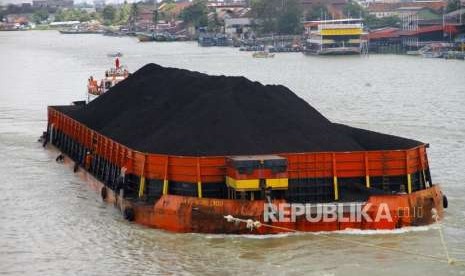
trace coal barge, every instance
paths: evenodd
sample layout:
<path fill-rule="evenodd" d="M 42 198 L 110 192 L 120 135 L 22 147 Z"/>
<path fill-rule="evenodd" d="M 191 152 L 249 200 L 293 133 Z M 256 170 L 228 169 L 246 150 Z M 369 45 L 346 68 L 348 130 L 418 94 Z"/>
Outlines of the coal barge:
<path fill-rule="evenodd" d="M 330 231 L 350 228 L 361 229 L 393 229 L 408 226 L 426 225 L 434 222 L 434 213 L 441 217 L 448 201 L 438 186 L 432 182 L 427 155 L 427 144 L 413 140 L 332 123 L 307 103 L 285 87 L 277 85 L 265 85 L 240 77 L 210 76 L 196 72 L 148 64 L 87 105 L 73 106 L 49 106 L 47 131 L 43 135 L 45 147 L 60 151 L 59 158 L 69 164 L 99 192 L 103 200 L 120 208 L 126 219 L 147 226 L 176 232 L 272 234 L 285 231 Z M 335 220 L 315 221 L 300 213 L 291 220 L 268 221 L 265 215 L 270 211 L 279 218 L 284 211 L 275 207 L 286 203 L 310 206 L 310 214 L 315 206 L 335 207 L 342 216 Z M 359 219 L 351 220 L 351 208 L 355 204 L 364 207 L 364 215 Z M 230 223 L 225 217 L 253 221 L 256 227 L 243 223 Z M 370 220 L 378 215 L 380 205 L 385 207 L 380 219 Z M 270 227 L 258 227 L 262 224 Z"/>

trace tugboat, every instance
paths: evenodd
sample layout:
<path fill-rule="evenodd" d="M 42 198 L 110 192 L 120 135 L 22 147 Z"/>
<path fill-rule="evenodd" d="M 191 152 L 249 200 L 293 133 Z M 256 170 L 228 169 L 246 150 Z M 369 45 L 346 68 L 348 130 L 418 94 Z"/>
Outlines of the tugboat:
<path fill-rule="evenodd" d="M 253 58 L 273 58 L 274 56 L 275 55 L 270 53 L 267 51 L 257 51 L 259 52 L 254 52 L 252 55 Z"/>
<path fill-rule="evenodd" d="M 108 53 L 107 56 L 110 57 L 114 58 L 118 57 L 118 58 L 123 56 L 123 53 L 119 52 L 114 52 L 116 53 Z"/>
<path fill-rule="evenodd" d="M 108 91 L 109 89 L 125 79 L 129 76 L 129 72 L 126 67 L 127 66 L 120 65 L 120 61 L 118 57 L 115 60 L 115 67 L 111 68 L 105 72 L 105 77 L 99 82 L 91 75 L 88 80 L 87 91 L 87 102 L 91 101 L 97 97 Z"/>

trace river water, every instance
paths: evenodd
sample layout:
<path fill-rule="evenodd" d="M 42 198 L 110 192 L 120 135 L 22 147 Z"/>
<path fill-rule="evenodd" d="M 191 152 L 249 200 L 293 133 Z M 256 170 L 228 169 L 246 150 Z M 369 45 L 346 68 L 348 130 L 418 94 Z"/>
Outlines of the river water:
<path fill-rule="evenodd" d="M 119 50 L 125 54 L 121 61 L 133 71 L 149 62 L 215 74 L 240 75 L 265 83 L 284 84 L 334 121 L 416 139 L 430 143 L 429 158 L 433 181 L 440 184 L 450 200 L 443 226 L 446 242 L 453 258 L 465 260 L 465 111 L 465 62 L 404 56 L 386 55 L 331 57 L 309 57 L 299 53 L 279 54 L 273 59 L 253 59 L 250 54 L 230 48 L 200 48 L 194 43 L 139 43 L 133 38 L 104 37 L 99 35 L 62 35 L 54 31 L 0 32 L 0 275 L 7 275 L 199 275 L 274 274 L 302 275 L 465 275 L 465 267 L 453 266 L 408 254 L 353 244 L 353 241 L 390 247 L 400 250 L 444 257 L 437 226 L 421 227 L 389 231 L 347 231 L 327 236 L 315 234 L 295 234 L 261 237 L 188 234 L 175 234 L 127 223 L 115 208 L 102 202 L 99 195 L 94 192 L 68 168 L 54 162 L 55 154 L 42 148 L 37 139 L 46 126 L 46 105 L 66 104 L 84 98 L 86 81 L 90 74 L 100 77 L 113 61 L 105 55 Z"/>

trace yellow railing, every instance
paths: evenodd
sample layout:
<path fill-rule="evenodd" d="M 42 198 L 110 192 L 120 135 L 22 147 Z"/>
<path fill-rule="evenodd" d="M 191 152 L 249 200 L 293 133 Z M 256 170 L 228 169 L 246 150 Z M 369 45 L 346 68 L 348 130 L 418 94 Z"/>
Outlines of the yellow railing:
<path fill-rule="evenodd" d="M 324 29 L 320 31 L 320 34 L 324 36 L 329 35 L 361 35 L 362 33 L 362 29 L 356 28 L 352 28 L 348 29 Z"/>

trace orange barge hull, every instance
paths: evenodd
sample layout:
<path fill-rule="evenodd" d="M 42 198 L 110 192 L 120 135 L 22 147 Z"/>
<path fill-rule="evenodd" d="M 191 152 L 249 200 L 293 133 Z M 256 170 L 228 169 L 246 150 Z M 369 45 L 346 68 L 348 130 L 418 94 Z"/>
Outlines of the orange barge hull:
<path fill-rule="evenodd" d="M 110 204 L 114 204 L 118 209 L 123 210 L 129 207 L 134 210 L 134 222 L 152 228 L 182 233 L 260 234 L 275 234 L 293 231 L 311 232 L 328 231 L 335 231 L 347 229 L 376 230 L 382 229 L 391 230 L 403 227 L 428 225 L 436 222 L 433 214 L 435 209 L 439 219 L 443 217 L 443 195 L 439 185 L 434 185 L 429 188 L 408 194 L 384 195 L 370 196 L 363 206 L 370 204 L 367 214 L 374 218 L 381 204 L 388 206 L 389 214 L 392 220 L 383 219 L 370 222 L 364 219 L 357 222 L 343 222 L 339 221 L 327 222 L 309 222 L 303 217 L 297 217 L 295 222 L 267 222 L 263 221 L 265 201 L 261 200 L 238 200 L 202 198 L 172 195 L 164 195 L 152 205 L 130 201 L 125 199 L 107 187 L 85 170 L 81 169 L 78 175 L 89 184 L 92 189 L 101 194 L 102 189 L 106 189 L 106 195 L 104 201 Z M 262 227 L 249 230 L 244 223 L 238 224 L 229 222 L 224 218 L 229 215 L 237 218 L 250 219 L 277 227 Z M 66 156 L 66 163 L 71 166 L 74 162 Z M 282 200 L 275 200 L 273 204 L 286 203 Z M 344 212 L 344 218 L 350 215 Z"/>
<path fill-rule="evenodd" d="M 307 232 L 328 231 L 334 231 L 348 229 L 394 229 L 409 226 L 427 225 L 434 222 L 431 211 L 434 208 L 442 214 L 442 196 L 438 187 L 434 186 L 431 188 L 406 195 L 382 196 L 372 196 L 367 203 L 371 203 L 372 207 L 366 212 L 374 218 L 378 212 L 376 208 L 381 203 L 386 203 L 391 213 L 392 221 L 384 220 L 370 222 L 363 220 L 356 222 L 308 222 L 304 216 L 296 218 L 296 222 L 279 222 L 275 223 L 263 221 L 264 207 L 266 203 L 262 200 L 241 202 L 237 200 L 219 199 L 202 199 L 191 197 L 168 195 L 163 196 L 154 206 L 139 206 L 132 204 L 135 211 L 135 222 L 151 227 L 178 232 L 214 233 L 243 234 L 247 233 L 256 234 L 272 234 L 284 232 L 288 229 Z M 237 218 L 250 219 L 275 226 L 280 228 L 262 227 L 250 230 L 243 223 L 238 225 L 227 221 L 224 217 L 230 215 Z"/>

